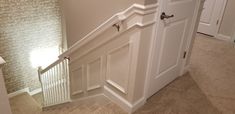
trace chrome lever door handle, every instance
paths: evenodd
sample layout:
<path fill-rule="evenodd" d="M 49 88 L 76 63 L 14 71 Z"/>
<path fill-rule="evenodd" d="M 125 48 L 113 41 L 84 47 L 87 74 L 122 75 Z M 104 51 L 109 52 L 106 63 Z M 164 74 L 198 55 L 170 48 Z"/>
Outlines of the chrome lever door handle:
<path fill-rule="evenodd" d="M 163 11 L 160 17 L 161 20 L 172 18 L 175 16 L 173 15 L 166 15 L 165 11 L 164 13 Z"/>

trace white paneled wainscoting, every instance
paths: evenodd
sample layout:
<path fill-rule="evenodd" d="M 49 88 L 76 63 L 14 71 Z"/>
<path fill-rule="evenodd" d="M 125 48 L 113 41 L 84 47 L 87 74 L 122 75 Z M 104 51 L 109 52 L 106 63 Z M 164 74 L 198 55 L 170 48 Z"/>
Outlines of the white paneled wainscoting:
<path fill-rule="evenodd" d="M 46 68 L 44 69 L 39 68 L 39 75 L 42 86 L 44 101 L 44 107 L 51 106 L 80 99 L 86 99 L 100 94 L 106 96 L 111 100 L 130 113 L 133 112 L 145 103 L 147 98 L 146 89 L 148 82 L 149 69 L 151 61 L 151 57 L 155 47 L 153 42 L 158 41 L 156 35 L 156 30 L 159 24 L 161 12 L 160 13 L 159 3 L 145 6 L 143 5 L 135 4 L 128 8 L 124 11 L 116 14 L 77 42 L 66 51 L 60 55 L 58 60 Z M 175 2 L 192 3 L 189 1 L 173 1 Z M 198 12 L 195 9 L 195 14 L 196 16 Z M 197 20 L 195 15 L 193 20 L 194 20 L 195 21 Z M 196 25 L 192 24 L 192 28 Z"/>
<path fill-rule="evenodd" d="M 116 14 L 83 38 L 62 54 L 60 55 L 58 60 L 46 68 L 44 69 L 39 68 L 39 75 L 42 86 L 42 89 L 44 101 L 44 107 L 51 106 L 75 100 L 76 99 L 82 99 L 96 95 L 103 94 L 119 105 L 128 112 L 132 112 L 145 103 L 144 92 L 144 86 L 145 82 L 149 50 L 151 43 L 154 25 L 156 24 L 156 17 L 158 6 L 157 4 L 146 6 L 135 4 L 124 11 Z"/>

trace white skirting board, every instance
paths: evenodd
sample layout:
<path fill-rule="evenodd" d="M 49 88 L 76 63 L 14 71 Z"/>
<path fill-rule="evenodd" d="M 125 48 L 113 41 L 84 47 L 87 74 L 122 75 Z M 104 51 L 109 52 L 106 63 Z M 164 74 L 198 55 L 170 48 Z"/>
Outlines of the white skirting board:
<path fill-rule="evenodd" d="M 129 113 L 130 114 L 132 113 L 145 104 L 146 102 L 145 98 L 141 98 L 140 100 L 133 104 L 130 103 L 126 100 L 114 92 L 110 89 L 108 87 L 104 86 L 104 95 L 112 101 L 117 104 L 123 109 Z"/>
<path fill-rule="evenodd" d="M 220 40 L 231 42 L 233 39 L 229 36 L 221 34 L 217 34 L 216 38 Z"/>
<path fill-rule="evenodd" d="M 32 96 L 41 92 L 42 92 L 42 89 L 40 88 L 30 92 L 29 89 L 30 88 L 24 88 L 26 89 L 19 90 L 15 92 L 8 94 L 8 97 L 11 98 L 26 92 L 30 95 Z"/>

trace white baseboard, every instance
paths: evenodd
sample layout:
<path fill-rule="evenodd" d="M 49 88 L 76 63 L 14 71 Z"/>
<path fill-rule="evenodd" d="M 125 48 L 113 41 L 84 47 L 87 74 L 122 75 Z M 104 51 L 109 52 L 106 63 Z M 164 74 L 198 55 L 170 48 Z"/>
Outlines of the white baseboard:
<path fill-rule="evenodd" d="M 229 36 L 221 34 L 217 34 L 216 38 L 220 40 L 227 41 L 231 42 L 232 40 L 233 39 Z"/>
<path fill-rule="evenodd" d="M 71 100 L 71 102 L 82 102 L 86 100 L 98 97 L 103 96 L 105 95 L 102 93 L 94 95 L 93 95 L 82 98 L 77 99 L 75 100 Z"/>
<path fill-rule="evenodd" d="M 144 98 L 142 98 L 138 101 L 132 105 L 131 103 L 130 103 L 125 99 L 120 96 L 116 93 L 112 91 L 112 90 L 105 86 L 104 87 L 104 95 L 112 101 L 118 105 L 123 109 L 129 113 L 130 114 L 132 113 L 145 104 L 146 102 Z"/>
<path fill-rule="evenodd" d="M 41 90 L 43 89 L 39 88 L 33 91 L 29 92 L 29 95 L 33 96 L 34 95 L 39 93 L 43 91 Z"/>
<path fill-rule="evenodd" d="M 15 92 L 8 94 L 9 99 L 10 98 L 14 97 L 23 93 L 27 93 L 32 96 L 33 95 L 34 95 L 41 92 L 43 90 L 40 88 L 30 92 L 29 89 L 30 88 L 24 88 L 26 89 L 19 90 Z"/>
<path fill-rule="evenodd" d="M 15 92 L 8 94 L 8 97 L 11 98 L 26 92 L 29 93 L 29 88 L 24 88 L 26 89 L 19 90 Z"/>
<path fill-rule="evenodd" d="M 182 76 L 188 72 L 190 67 L 191 66 L 188 65 L 184 66 L 184 67 L 182 71 L 181 76 Z"/>
<path fill-rule="evenodd" d="M 135 103 L 134 104 L 132 108 L 132 112 L 134 112 L 141 107 L 146 103 L 146 99 L 144 97 L 142 98 Z"/>

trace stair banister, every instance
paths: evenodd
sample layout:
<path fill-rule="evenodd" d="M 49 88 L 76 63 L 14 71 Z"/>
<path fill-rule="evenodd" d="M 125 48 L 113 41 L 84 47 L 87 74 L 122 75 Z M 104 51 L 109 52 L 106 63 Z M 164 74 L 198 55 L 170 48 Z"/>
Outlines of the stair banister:
<path fill-rule="evenodd" d="M 63 103 L 70 102 L 70 97 L 69 78 L 69 71 L 68 66 L 69 58 L 67 57 L 65 58 L 60 58 L 53 63 L 47 67 L 43 69 L 40 67 L 39 66 L 38 72 L 39 80 L 41 84 L 42 88 L 43 98 L 43 107 L 46 107 L 55 105 Z"/>
<path fill-rule="evenodd" d="M 72 59 L 74 59 L 72 56 L 73 53 L 95 39 L 101 34 L 114 26 L 115 24 L 119 26 L 117 30 L 121 30 L 112 35 L 114 36 L 110 36 L 110 39 L 116 38 L 117 35 L 123 34 L 134 28 L 141 28 L 149 26 L 154 24 L 156 20 L 152 20 L 147 22 L 135 22 L 129 26 L 122 30 L 122 22 L 124 22 L 130 17 L 133 15 L 137 16 L 137 15 L 142 17 L 149 14 L 154 14 L 156 11 L 157 4 L 146 6 L 146 7 L 141 5 L 135 4 L 129 8 L 122 12 L 116 14 L 109 19 L 94 30 L 92 31 L 84 37 L 69 48 L 69 49 L 59 56 L 59 59 L 47 67 L 43 69 L 39 68 L 38 73 L 39 71 L 39 76 L 42 86 L 44 101 L 44 107 L 52 106 L 58 104 L 59 104 L 70 101 L 70 91 L 69 78 L 70 78 L 69 74 L 69 70 L 68 66 L 69 62 L 69 57 L 71 57 L 71 59 L 70 63 L 72 63 Z M 82 54 L 81 52 L 79 56 L 83 56 L 85 52 Z M 87 54 L 90 51 L 88 50 Z"/>

